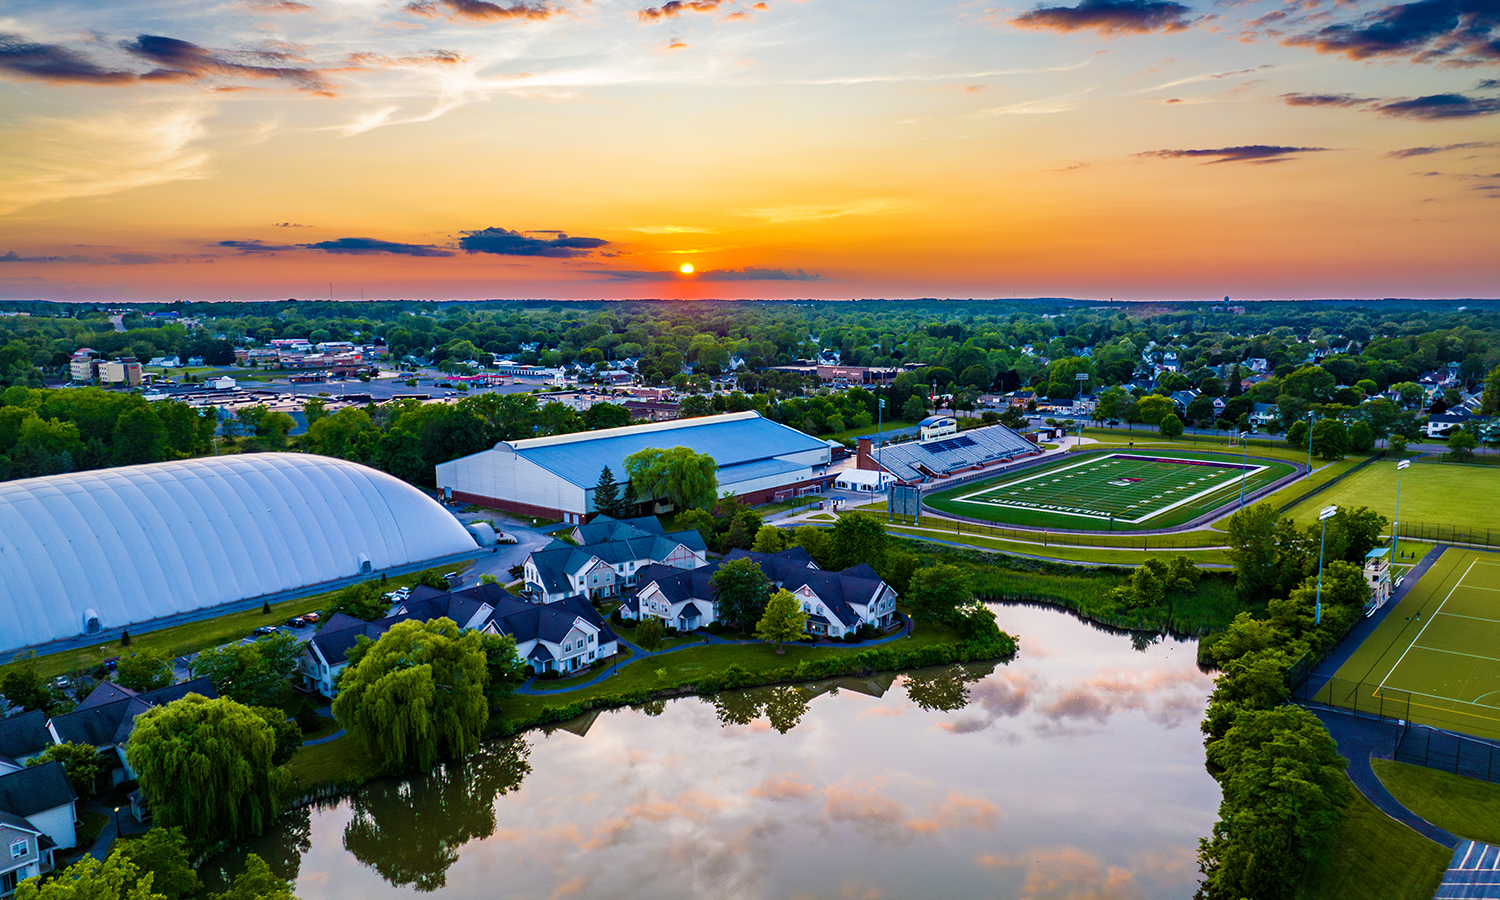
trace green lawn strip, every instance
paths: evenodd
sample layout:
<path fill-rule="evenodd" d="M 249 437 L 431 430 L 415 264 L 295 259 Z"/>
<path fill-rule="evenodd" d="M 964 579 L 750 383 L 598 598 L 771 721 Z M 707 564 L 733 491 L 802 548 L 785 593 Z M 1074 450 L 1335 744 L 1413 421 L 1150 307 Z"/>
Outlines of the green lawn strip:
<path fill-rule="evenodd" d="M 1489 530 L 1491 539 L 1500 542 L 1500 504 L 1494 501 L 1500 494 L 1500 470 L 1417 462 L 1401 472 L 1401 521 L 1408 523 L 1426 523 L 1459 526 L 1461 531 L 1483 535 Z M 1367 506 L 1391 520 L 1396 519 L 1396 489 L 1397 473 L 1395 461 L 1379 460 L 1325 491 L 1293 507 L 1287 513 L 1300 523 L 1313 523 L 1320 508 L 1330 505 L 1352 507 Z"/>
<path fill-rule="evenodd" d="M 69 672 L 98 666 L 107 658 L 141 650 L 162 651 L 173 657 L 190 654 L 249 636 L 254 628 L 263 625 L 280 625 L 289 619 L 325 608 L 339 591 L 335 590 L 311 596 L 287 600 L 271 604 L 271 613 L 267 616 L 259 607 L 133 636 L 128 648 L 115 641 L 38 657 L 37 670 L 43 677 L 50 678 Z M 420 571 L 388 579 L 389 590 L 415 583 Z M 468 568 L 469 562 L 454 567 L 459 571 Z M 0 675 L 7 669 L 0 666 Z"/>
<path fill-rule="evenodd" d="M 1435 894 L 1452 855 L 1450 850 L 1426 838 L 1382 812 L 1351 785 L 1351 798 L 1345 807 L 1337 843 L 1328 867 L 1309 884 L 1306 896 L 1318 900 L 1428 900 Z"/>
<path fill-rule="evenodd" d="M 1107 498 L 1098 494 L 1105 474 L 1096 468 L 1089 468 L 1090 463 L 1123 451 L 1119 447 L 1066 456 L 985 482 L 968 484 L 935 493 L 924 498 L 924 503 L 932 509 L 955 515 L 1019 525 L 1088 530 L 1109 528 L 1109 520 L 1071 516 L 1044 508 L 1033 509 L 991 505 L 965 501 L 960 498 L 997 489 L 1010 482 L 1023 481 L 1037 492 L 1025 496 L 1040 504 L 1110 511 L 1109 499 L 1116 507 L 1132 499 L 1148 504 L 1147 509 L 1167 506 L 1171 499 L 1147 497 L 1150 491 L 1160 488 L 1181 490 L 1202 471 L 1192 466 L 1175 467 L 1154 463 L 1128 461 L 1117 467 L 1117 475 L 1139 475 L 1147 480 L 1142 484 L 1123 486 Z M 1214 485 L 1211 494 L 1162 512 L 1138 524 L 1115 522 L 1113 527 L 1120 531 L 1161 528 L 1181 524 L 1236 499 L 1241 488 L 1238 477 Z M 1164 459 L 1207 460 L 1238 465 L 1241 459 L 1234 455 L 1187 448 L 1137 450 L 1140 454 Z M 1247 477 L 1244 490 L 1255 491 L 1293 472 L 1289 464 L 1274 459 L 1253 459 L 1268 468 Z M 1037 477 L 1073 469 L 1083 465 L 1081 480 L 1062 485 L 1040 482 Z"/>
<path fill-rule="evenodd" d="M 1045 544 L 1039 540 L 1033 543 L 983 537 L 973 534 L 889 525 L 888 532 L 918 539 L 939 540 L 1004 552 L 1017 553 L 1067 561 L 1117 565 L 1138 566 L 1146 557 L 1164 554 L 1185 556 L 1201 565 L 1228 564 L 1226 551 L 1210 549 L 1166 549 L 1155 547 L 1148 551 L 1127 548 L 1111 549 L 1080 547 L 1069 545 Z"/>
<path fill-rule="evenodd" d="M 855 654 L 865 650 L 885 646 L 866 643 L 843 645 L 789 643 L 784 645 L 785 654 L 777 655 L 774 645 L 756 642 L 749 644 L 716 644 L 645 656 L 597 685 L 553 696 L 512 695 L 501 702 L 491 718 L 492 729 L 505 727 L 502 723 L 530 723 L 538 720 L 549 710 L 571 705 L 596 698 L 643 692 L 664 692 L 693 687 L 734 663 L 754 675 L 795 668 L 799 663 Z M 915 649 L 943 643 L 957 644 L 958 635 L 944 625 L 922 624 L 911 638 L 898 641 L 902 649 Z M 736 637 L 726 633 L 727 640 Z"/>
<path fill-rule="evenodd" d="M 1121 610 L 1110 596 L 1113 589 L 1126 583 L 1125 575 L 1109 570 L 1088 574 L 1020 570 L 984 565 L 974 565 L 970 574 L 976 596 L 993 600 L 1012 598 L 1050 602 L 1071 610 L 1087 619 L 1117 628 L 1157 632 L 1166 630 L 1185 635 L 1204 635 L 1224 629 L 1238 613 L 1248 611 L 1257 616 L 1264 614 L 1263 606 L 1247 606 L 1237 598 L 1232 578 L 1206 575 L 1189 595 L 1172 599 L 1161 607 L 1148 610 Z"/>
<path fill-rule="evenodd" d="M 1186 434 L 1174 440 L 1165 439 L 1155 432 L 1134 432 L 1123 429 L 1098 429 L 1086 427 L 1083 433 L 1084 440 L 1093 439 L 1114 449 L 1125 447 L 1137 450 L 1161 449 L 1204 450 L 1238 455 L 1240 451 L 1238 444 L 1232 444 L 1225 434 Z M 1292 448 L 1281 439 L 1251 437 L 1248 448 L 1249 455 L 1305 463 L 1306 447 Z"/>
<path fill-rule="evenodd" d="M 336 740 L 312 746 L 305 746 L 296 751 L 286 765 L 293 779 L 292 795 L 295 796 L 320 786 L 356 786 L 380 774 L 379 767 L 360 742 L 347 735 Z"/>
<path fill-rule="evenodd" d="M 1403 806 L 1435 825 L 1462 837 L 1500 846 L 1500 785 L 1397 761 L 1372 759 L 1372 767 L 1382 783 Z"/>
<path fill-rule="evenodd" d="M 340 726 L 335 719 L 328 717 L 320 716 L 318 719 L 319 723 L 319 727 L 310 732 L 304 733 L 302 737 L 304 742 L 321 739 L 338 732 Z"/>
<path fill-rule="evenodd" d="M 83 848 L 91 846 L 103 829 L 110 822 L 109 814 L 89 811 L 79 811 L 78 816 L 80 824 L 76 830 L 77 846 Z"/>

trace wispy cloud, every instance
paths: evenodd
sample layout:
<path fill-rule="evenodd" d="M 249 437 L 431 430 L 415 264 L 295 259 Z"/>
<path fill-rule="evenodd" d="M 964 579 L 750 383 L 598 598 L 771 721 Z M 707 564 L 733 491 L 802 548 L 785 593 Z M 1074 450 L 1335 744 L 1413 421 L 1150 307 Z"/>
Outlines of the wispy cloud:
<path fill-rule="evenodd" d="M 820 205 L 816 204 L 794 205 L 742 209 L 734 211 L 735 215 L 761 219 L 777 224 L 792 222 L 842 218 L 847 216 L 864 215 L 884 215 L 910 211 L 920 208 L 920 204 L 905 200 L 886 198 L 873 198 L 855 203 L 841 205 L 835 204 Z"/>
<path fill-rule="evenodd" d="M 1127 34 L 1166 33 L 1185 31 L 1192 25 L 1186 16 L 1192 11 L 1185 5 L 1167 0 L 1083 0 L 1077 7 L 1053 6 L 1039 6 L 1008 21 L 1016 27 L 1067 33 L 1082 30 L 1092 30 L 1109 37 Z"/>
<path fill-rule="evenodd" d="M 1411 147 L 1388 152 L 1384 156 L 1391 158 L 1411 158 L 1459 150 L 1480 149 L 1487 149 L 1500 147 L 1500 142 L 1490 141 L 1476 141 L 1434 146 Z"/>
<path fill-rule="evenodd" d="M 420 257 L 450 257 L 456 255 L 451 251 L 432 246 L 393 242 L 363 237 L 351 237 L 299 245 L 303 248 L 337 254 L 354 255 L 372 255 L 379 254 L 402 255 Z"/>
<path fill-rule="evenodd" d="M 1205 159 L 1211 164 L 1235 162 L 1246 162 L 1258 164 L 1282 162 L 1301 154 L 1326 151 L 1330 148 L 1266 145 L 1249 145 L 1214 149 L 1169 149 L 1150 151 L 1134 154 L 1137 158 L 1151 158 L 1174 159 L 1182 158 Z"/>

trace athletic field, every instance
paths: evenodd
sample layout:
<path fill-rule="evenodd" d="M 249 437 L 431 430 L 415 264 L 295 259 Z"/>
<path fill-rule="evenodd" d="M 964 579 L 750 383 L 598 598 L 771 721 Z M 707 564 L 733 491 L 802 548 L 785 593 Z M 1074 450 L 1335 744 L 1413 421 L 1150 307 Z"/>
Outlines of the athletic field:
<path fill-rule="evenodd" d="M 1279 461 L 1202 453 L 1104 451 L 1070 455 L 1048 465 L 1028 469 L 987 482 L 962 486 L 926 497 L 925 504 L 938 511 L 995 522 L 1066 529 L 1125 531 L 1175 526 L 1240 498 L 1242 488 L 1247 494 L 1294 471 L 1293 466 Z"/>
<path fill-rule="evenodd" d="M 1414 722 L 1491 738 L 1500 738 L 1500 553 L 1449 548 L 1348 660 L 1318 697 L 1335 705 L 1382 712 Z"/>

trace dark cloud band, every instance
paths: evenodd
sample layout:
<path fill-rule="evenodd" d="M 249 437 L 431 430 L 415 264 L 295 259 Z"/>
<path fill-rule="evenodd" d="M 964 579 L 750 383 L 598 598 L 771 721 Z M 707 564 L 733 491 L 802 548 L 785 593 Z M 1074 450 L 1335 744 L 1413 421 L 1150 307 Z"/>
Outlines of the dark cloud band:
<path fill-rule="evenodd" d="M 1170 149 L 1151 151 L 1134 154 L 1137 158 L 1158 158 L 1167 159 L 1190 158 L 1206 159 L 1211 164 L 1234 162 L 1264 163 L 1281 162 L 1301 154 L 1326 151 L 1330 148 L 1266 145 L 1248 145 L 1214 149 Z"/>
<path fill-rule="evenodd" d="M 593 251 L 609 244 L 607 240 L 584 237 L 573 237 L 557 232 L 537 232 L 525 233 L 501 228 L 489 227 L 484 229 L 463 232 L 459 242 L 460 248 L 469 253 L 486 253 L 500 255 L 557 258 L 574 258 L 588 256 Z M 555 236 L 546 239 L 529 236 L 535 233 L 549 233 Z"/>
<path fill-rule="evenodd" d="M 1191 25 L 1187 18 L 1189 7 L 1169 0 L 1083 0 L 1077 7 L 1041 6 L 1008 20 L 1016 27 L 1064 32 L 1092 30 L 1108 35 L 1131 33 L 1173 32 L 1185 30 Z"/>

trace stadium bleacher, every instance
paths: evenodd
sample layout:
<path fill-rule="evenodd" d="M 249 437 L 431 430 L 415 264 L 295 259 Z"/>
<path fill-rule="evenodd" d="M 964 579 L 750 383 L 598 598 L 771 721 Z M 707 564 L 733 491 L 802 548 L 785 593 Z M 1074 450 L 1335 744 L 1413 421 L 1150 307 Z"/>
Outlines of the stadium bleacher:
<path fill-rule="evenodd" d="M 959 435 L 925 442 L 912 442 L 887 446 L 880 450 L 880 462 L 890 472 L 903 481 L 920 481 L 945 476 L 963 470 L 1008 460 L 1037 451 L 1037 446 L 1021 435 L 1002 425 L 993 425 L 966 431 Z"/>

